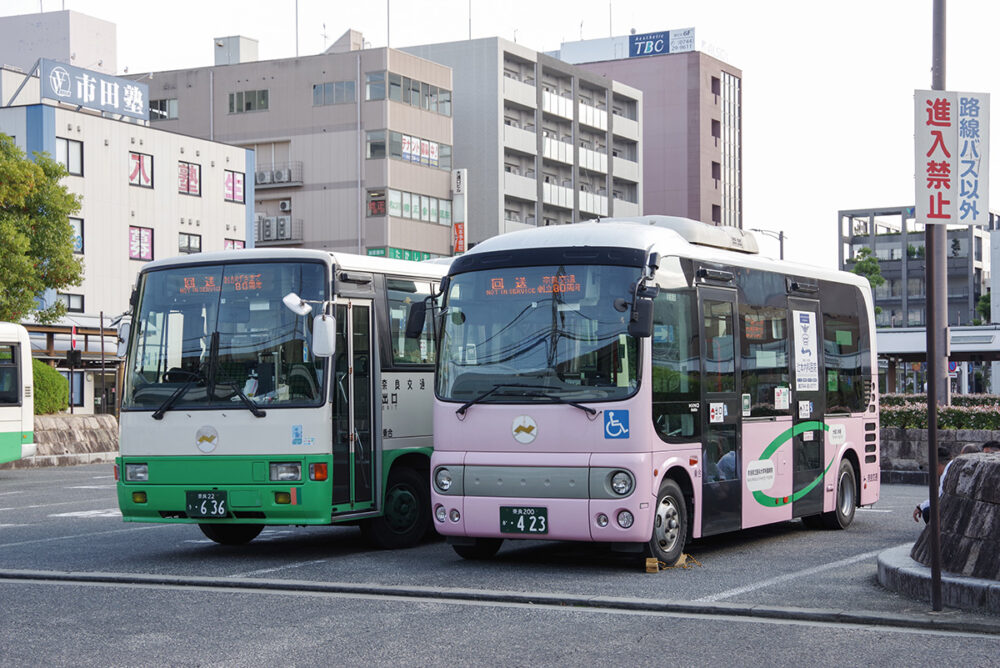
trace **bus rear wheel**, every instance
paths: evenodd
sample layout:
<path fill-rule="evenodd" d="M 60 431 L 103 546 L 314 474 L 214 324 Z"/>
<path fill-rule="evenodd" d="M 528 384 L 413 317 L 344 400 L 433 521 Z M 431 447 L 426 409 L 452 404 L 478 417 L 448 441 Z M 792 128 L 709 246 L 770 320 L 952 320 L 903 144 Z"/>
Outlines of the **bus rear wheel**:
<path fill-rule="evenodd" d="M 491 558 L 497 553 L 503 543 L 503 539 L 497 538 L 475 538 L 473 544 L 469 545 L 456 544 L 452 546 L 455 552 L 464 559 L 471 560 L 483 560 Z"/>
<path fill-rule="evenodd" d="M 259 524 L 198 524 L 199 528 L 205 536 L 217 543 L 224 545 L 242 545 L 248 543 L 258 536 L 263 529 L 263 525 Z"/>
<path fill-rule="evenodd" d="M 837 477 L 836 504 L 834 510 L 821 515 L 826 528 L 835 530 L 846 529 L 853 521 L 856 508 L 857 490 L 855 473 L 852 464 L 845 458 L 840 464 Z"/>
<path fill-rule="evenodd" d="M 383 516 L 362 521 L 361 528 L 366 537 L 378 547 L 385 549 L 397 549 L 415 546 L 429 530 L 431 523 L 429 476 L 406 467 L 393 469 L 390 473 L 386 490 Z"/>
<path fill-rule="evenodd" d="M 669 566 L 673 566 L 680 560 L 686 543 L 688 531 L 688 516 L 686 502 L 680 486 L 673 479 L 665 479 L 661 484 L 655 507 L 652 535 L 647 547 L 647 556 L 655 558 Z"/>

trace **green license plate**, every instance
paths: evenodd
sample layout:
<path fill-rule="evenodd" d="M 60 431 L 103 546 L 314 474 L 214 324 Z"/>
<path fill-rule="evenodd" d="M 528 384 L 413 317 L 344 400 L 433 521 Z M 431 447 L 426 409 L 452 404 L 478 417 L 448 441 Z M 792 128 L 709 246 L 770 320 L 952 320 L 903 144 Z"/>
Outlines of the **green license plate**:
<path fill-rule="evenodd" d="M 525 534 L 548 534 L 547 507 L 520 507 L 500 506 L 500 533 Z"/>
<path fill-rule="evenodd" d="M 186 513 L 189 518 L 226 518 L 228 513 L 227 492 L 216 490 L 209 491 L 186 491 Z"/>

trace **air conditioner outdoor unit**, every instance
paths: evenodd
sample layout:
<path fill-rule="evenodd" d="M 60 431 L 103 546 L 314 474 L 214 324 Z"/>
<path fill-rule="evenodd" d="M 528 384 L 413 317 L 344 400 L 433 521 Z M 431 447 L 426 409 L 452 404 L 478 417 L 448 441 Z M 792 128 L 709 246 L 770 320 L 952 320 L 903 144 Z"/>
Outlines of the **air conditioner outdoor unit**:
<path fill-rule="evenodd" d="M 274 171 L 274 182 L 287 182 L 291 180 L 291 169 L 279 169 Z"/>
<path fill-rule="evenodd" d="M 256 177 L 255 181 L 259 184 L 268 183 L 272 183 L 272 172 L 269 170 L 256 171 Z"/>
<path fill-rule="evenodd" d="M 280 200 L 279 203 L 279 211 L 286 212 L 291 210 L 291 200 Z"/>
<path fill-rule="evenodd" d="M 261 240 L 271 240 L 275 239 L 275 219 L 272 217 L 267 217 L 263 219 L 261 227 Z"/>
<path fill-rule="evenodd" d="M 291 217 L 287 216 L 278 216 L 276 219 L 276 239 L 285 239 L 283 240 L 291 239 Z"/>

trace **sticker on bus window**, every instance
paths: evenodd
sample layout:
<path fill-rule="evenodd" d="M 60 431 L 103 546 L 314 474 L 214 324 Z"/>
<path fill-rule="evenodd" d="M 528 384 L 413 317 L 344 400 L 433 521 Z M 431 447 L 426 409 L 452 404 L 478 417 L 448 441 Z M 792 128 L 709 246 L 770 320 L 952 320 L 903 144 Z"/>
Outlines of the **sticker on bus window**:
<path fill-rule="evenodd" d="M 775 399 L 774 401 L 776 410 L 788 410 L 790 405 L 790 389 L 786 387 L 776 387 L 774 390 Z"/>
<path fill-rule="evenodd" d="M 710 423 L 723 423 L 725 416 L 725 403 L 710 403 Z"/>
<path fill-rule="evenodd" d="M 800 418 L 806 418 L 810 417 L 812 412 L 813 406 L 813 402 L 804 400 L 799 402 L 798 412 Z"/>
<path fill-rule="evenodd" d="M 751 415 L 751 394 L 742 394 L 742 416 L 746 417 Z"/>

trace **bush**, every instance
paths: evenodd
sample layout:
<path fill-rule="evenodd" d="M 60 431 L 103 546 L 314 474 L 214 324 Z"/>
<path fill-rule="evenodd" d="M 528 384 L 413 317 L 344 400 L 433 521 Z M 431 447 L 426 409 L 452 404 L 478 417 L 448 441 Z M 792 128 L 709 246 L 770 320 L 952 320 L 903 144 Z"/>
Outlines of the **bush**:
<path fill-rule="evenodd" d="M 55 369 L 33 358 L 34 402 L 34 414 L 39 415 L 59 412 L 69 407 L 69 381 Z"/>
<path fill-rule="evenodd" d="M 993 404 L 980 404 L 978 405 L 955 405 L 938 408 L 938 429 L 959 429 L 1000 430 L 1000 412 Z M 927 429 L 927 406 L 925 402 L 907 402 L 899 405 L 890 404 L 882 405 L 880 411 L 880 426 L 919 429 Z"/>

